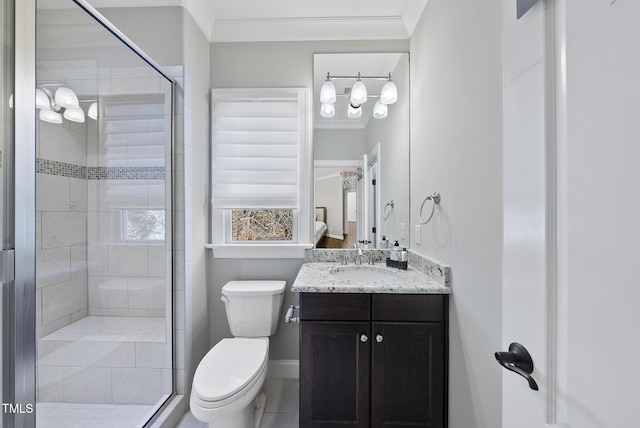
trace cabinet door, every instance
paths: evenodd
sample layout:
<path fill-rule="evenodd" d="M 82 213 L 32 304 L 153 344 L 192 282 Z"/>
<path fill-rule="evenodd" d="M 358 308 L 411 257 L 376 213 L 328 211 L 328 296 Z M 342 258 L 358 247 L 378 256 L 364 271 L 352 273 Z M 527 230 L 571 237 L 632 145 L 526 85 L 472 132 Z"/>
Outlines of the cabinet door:
<path fill-rule="evenodd" d="M 315 428 L 348 427 L 369 428 L 370 376 L 370 324 L 366 322 L 338 323 L 325 322 L 301 322 L 300 330 L 300 428 Z"/>
<path fill-rule="evenodd" d="M 392 323 L 374 322 L 372 334 L 373 361 L 372 374 L 372 427 L 397 428 L 417 427 L 424 428 L 444 428 L 444 414 L 447 392 L 445 386 L 446 373 L 445 356 L 444 325 L 437 323 Z"/>

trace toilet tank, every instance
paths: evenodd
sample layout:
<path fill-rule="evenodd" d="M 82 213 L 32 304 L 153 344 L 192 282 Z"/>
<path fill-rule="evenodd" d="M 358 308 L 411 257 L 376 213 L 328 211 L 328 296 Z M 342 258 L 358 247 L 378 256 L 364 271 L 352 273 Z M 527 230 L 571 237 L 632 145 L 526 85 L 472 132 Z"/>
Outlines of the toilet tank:
<path fill-rule="evenodd" d="M 275 333 L 281 311 L 286 283 L 285 281 L 229 281 L 222 289 L 222 299 L 225 304 L 228 322 L 233 336 L 240 337 L 266 337 Z"/>

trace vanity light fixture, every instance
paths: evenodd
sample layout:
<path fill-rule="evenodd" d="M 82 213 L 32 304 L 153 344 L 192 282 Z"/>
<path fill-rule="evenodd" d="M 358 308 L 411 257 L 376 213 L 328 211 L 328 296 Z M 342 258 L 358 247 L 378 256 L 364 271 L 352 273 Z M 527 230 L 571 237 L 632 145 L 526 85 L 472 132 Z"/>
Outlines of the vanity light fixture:
<path fill-rule="evenodd" d="M 39 112 L 38 116 L 40 120 L 50 123 L 57 124 L 63 123 L 63 117 L 68 120 L 81 123 L 85 122 L 85 116 L 84 111 L 80 107 L 78 97 L 72 89 L 63 86 L 59 84 L 45 84 L 40 87 L 35 89 L 35 105 Z M 45 86 L 59 86 L 54 95 Z M 14 97 L 12 93 L 9 98 L 9 104 L 10 108 L 14 108 Z M 97 119 L 97 104 L 94 111 Z"/>
<path fill-rule="evenodd" d="M 333 76 L 327 72 L 327 77 L 320 90 L 320 101 L 322 105 L 320 111 L 321 116 L 325 118 L 331 118 L 335 116 L 335 104 L 337 96 L 345 96 L 349 98 L 349 104 L 346 115 L 350 118 L 358 118 L 362 116 L 362 110 L 361 106 L 370 98 L 378 98 L 373 111 L 373 117 L 377 119 L 381 119 L 388 116 L 388 105 L 396 102 L 398 98 L 398 92 L 396 84 L 391 78 L 391 72 L 386 76 L 362 76 L 360 72 L 354 76 Z M 355 82 L 348 92 L 348 94 L 343 94 L 337 95 L 335 86 L 332 81 L 337 79 L 342 80 L 355 80 Z M 380 94 L 369 94 L 366 86 L 364 80 L 384 80 L 385 82 L 381 90 Z"/>
<path fill-rule="evenodd" d="M 355 106 L 359 106 L 367 101 L 368 98 L 367 89 L 361 77 L 360 73 L 358 73 L 356 81 L 352 87 L 350 93 L 350 100 L 351 104 Z"/>
<path fill-rule="evenodd" d="M 87 114 L 88 117 L 94 120 L 97 120 L 98 116 L 97 101 L 94 101 L 89 107 Z"/>
<path fill-rule="evenodd" d="M 321 89 L 320 94 L 320 102 L 323 104 L 332 104 L 336 102 L 336 90 L 334 85 L 330 77 L 329 73 L 327 73 L 327 77 Z"/>
<path fill-rule="evenodd" d="M 67 120 L 80 123 L 84 123 L 85 121 L 85 115 L 83 109 L 79 107 L 75 108 L 69 108 L 65 109 L 63 116 Z"/>
<path fill-rule="evenodd" d="M 36 108 L 39 109 L 51 109 L 52 105 L 51 106 L 51 101 L 49 97 L 42 89 L 38 88 L 37 87 L 35 91 L 36 97 Z"/>
<path fill-rule="evenodd" d="M 63 116 L 59 113 L 51 109 L 41 109 L 39 112 L 39 119 L 42 121 L 54 124 L 62 124 L 63 122 Z"/>
<path fill-rule="evenodd" d="M 321 110 L 320 112 L 321 116 L 326 118 L 330 118 L 335 116 L 335 107 L 333 103 L 323 103 L 321 106 Z"/>
<path fill-rule="evenodd" d="M 357 118 L 361 117 L 362 113 L 362 109 L 361 105 L 355 106 L 351 103 L 350 102 L 348 108 L 347 112 L 347 116 L 350 118 Z"/>
<path fill-rule="evenodd" d="M 373 117 L 376 119 L 382 119 L 387 117 L 388 113 L 388 105 L 382 102 L 382 99 L 379 99 L 376 103 L 374 107 L 373 113 Z"/>
<path fill-rule="evenodd" d="M 89 108 L 88 116 L 93 119 L 97 119 L 97 103 L 92 100 L 84 100 L 80 101 L 74 91 L 70 88 L 57 84 L 43 84 L 35 90 L 36 98 L 36 108 L 40 110 L 38 118 L 45 122 L 56 124 L 63 124 L 63 118 L 74 122 L 85 123 L 85 112 L 80 106 L 80 102 L 94 102 Z M 57 86 L 55 94 L 46 87 Z"/>
<path fill-rule="evenodd" d="M 383 86 L 381 90 L 380 99 L 379 101 L 383 104 L 386 105 L 395 103 L 397 101 L 398 93 L 396 84 L 391 80 L 391 76 L 389 73 L 389 77 L 387 81 Z"/>
<path fill-rule="evenodd" d="M 55 91 L 55 104 L 65 108 L 79 108 L 79 101 L 77 96 L 74 91 L 69 88 L 61 86 Z"/>

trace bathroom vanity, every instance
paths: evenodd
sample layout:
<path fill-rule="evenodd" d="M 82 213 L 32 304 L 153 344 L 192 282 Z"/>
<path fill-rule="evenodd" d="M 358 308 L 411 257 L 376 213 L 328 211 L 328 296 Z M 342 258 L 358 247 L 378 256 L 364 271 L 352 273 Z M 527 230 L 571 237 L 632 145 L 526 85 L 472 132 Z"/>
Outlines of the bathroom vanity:
<path fill-rule="evenodd" d="M 448 303 L 450 289 L 412 268 L 403 272 L 377 265 L 349 265 L 310 263 L 304 265 L 292 289 L 300 292 L 300 428 L 329 427 L 419 427 L 442 428 L 447 426 Z M 366 272 L 362 277 L 368 280 L 358 280 L 359 272 Z M 345 270 L 355 273 L 341 276 Z"/>

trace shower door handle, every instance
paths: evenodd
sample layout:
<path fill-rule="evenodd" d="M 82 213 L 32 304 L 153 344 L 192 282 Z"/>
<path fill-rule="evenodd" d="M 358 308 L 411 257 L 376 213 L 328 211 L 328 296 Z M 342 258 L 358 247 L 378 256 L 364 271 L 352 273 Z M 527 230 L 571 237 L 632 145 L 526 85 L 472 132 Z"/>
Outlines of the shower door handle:
<path fill-rule="evenodd" d="M 10 249 L 11 250 L 4 250 L 0 251 L 0 282 L 5 283 L 11 282 L 15 280 L 15 254 L 14 250 Z"/>

